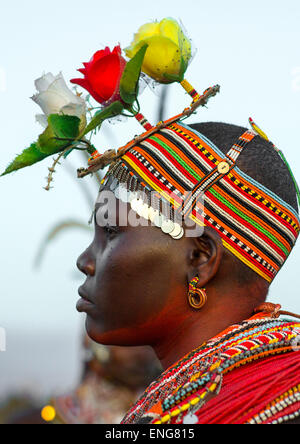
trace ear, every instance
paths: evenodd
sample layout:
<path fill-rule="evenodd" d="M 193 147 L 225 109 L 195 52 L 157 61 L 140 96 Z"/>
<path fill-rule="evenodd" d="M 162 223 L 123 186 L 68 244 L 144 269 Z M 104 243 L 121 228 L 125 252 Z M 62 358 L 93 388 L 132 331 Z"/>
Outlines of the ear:
<path fill-rule="evenodd" d="M 190 282 L 197 274 L 199 278 L 199 288 L 205 287 L 209 281 L 210 281 L 214 278 L 218 271 L 222 260 L 224 249 L 221 238 L 216 231 L 209 227 L 205 227 L 203 235 L 195 238 L 190 238 L 191 246 L 190 244 L 189 258 L 190 268 L 189 266 L 188 278 Z"/>

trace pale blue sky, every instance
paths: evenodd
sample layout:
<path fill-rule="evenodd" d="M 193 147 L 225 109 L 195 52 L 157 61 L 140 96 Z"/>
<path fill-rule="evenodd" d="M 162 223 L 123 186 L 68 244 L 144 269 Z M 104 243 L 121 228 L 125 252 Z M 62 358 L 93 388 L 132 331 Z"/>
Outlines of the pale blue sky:
<path fill-rule="evenodd" d="M 167 16 L 181 19 L 198 50 L 187 74 L 189 80 L 200 92 L 216 82 L 221 85 L 221 94 L 212 100 L 208 109 L 201 110 L 189 122 L 213 120 L 228 122 L 247 126 L 248 117 L 252 116 L 285 153 L 293 168 L 296 176 L 300 181 L 300 165 L 298 133 L 300 121 L 300 4 L 298 0 L 241 2 L 236 0 L 194 1 L 150 1 L 136 0 L 108 2 L 104 1 L 54 0 L 42 3 L 36 0 L 2 2 L 0 25 L 0 114 L 1 140 L 0 166 L 2 171 L 12 158 L 35 140 L 41 130 L 34 117 L 40 110 L 29 98 L 34 92 L 34 80 L 44 72 L 63 73 L 67 81 L 76 75 L 76 69 L 96 51 L 106 45 L 113 46 L 120 42 L 123 47 L 129 44 L 133 34 L 142 23 Z M 74 332 L 74 338 L 78 337 L 83 319 L 75 311 L 79 281 L 74 273 L 77 255 L 89 244 L 89 234 L 70 232 L 51 244 L 40 272 L 33 271 L 33 262 L 38 245 L 49 228 L 58 220 L 78 218 L 87 221 L 90 215 L 89 208 L 75 180 L 62 168 L 55 177 L 55 189 L 48 194 L 42 189 L 50 162 L 46 160 L 40 164 L 0 180 L 1 206 L 0 255 L 0 267 L 2 271 L 0 326 L 6 327 L 8 340 L 11 332 L 35 332 L 42 337 L 43 333 Z M 300 249 L 299 245 L 271 288 L 269 299 L 276 302 L 281 301 L 285 308 L 300 312 L 300 297 L 297 279 L 299 271 Z M 105 134 L 100 134 L 95 142 L 100 149 L 121 145 L 141 130 L 135 122 L 110 127 L 115 136 L 111 139 Z M 169 116 L 179 112 L 190 103 L 179 85 L 170 87 Z M 143 113 L 154 121 L 157 98 L 151 91 L 146 91 L 141 98 Z M 70 161 L 75 168 L 83 165 L 79 157 L 74 156 Z M 96 191 L 88 177 L 87 182 L 96 199 Z"/>

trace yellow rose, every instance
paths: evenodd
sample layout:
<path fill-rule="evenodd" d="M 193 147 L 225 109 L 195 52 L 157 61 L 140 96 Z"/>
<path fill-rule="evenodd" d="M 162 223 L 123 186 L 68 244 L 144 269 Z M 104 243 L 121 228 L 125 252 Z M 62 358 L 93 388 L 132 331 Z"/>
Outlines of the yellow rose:
<path fill-rule="evenodd" d="M 166 18 L 159 22 L 154 22 L 143 25 L 135 35 L 132 44 L 124 50 L 128 58 L 132 58 L 143 45 L 148 44 L 148 47 L 141 70 L 157 81 L 163 83 L 170 83 L 174 81 L 182 81 L 189 62 L 192 55 L 192 50 L 191 41 L 185 35 L 180 25 L 176 20 L 170 18 Z"/>

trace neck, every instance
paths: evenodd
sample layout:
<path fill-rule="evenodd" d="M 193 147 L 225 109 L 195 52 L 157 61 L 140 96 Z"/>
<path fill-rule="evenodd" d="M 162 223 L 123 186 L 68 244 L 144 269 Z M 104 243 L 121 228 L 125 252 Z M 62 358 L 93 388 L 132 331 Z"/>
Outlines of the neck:
<path fill-rule="evenodd" d="M 164 369 L 165 370 L 181 359 L 190 352 L 202 345 L 206 342 L 219 334 L 231 325 L 239 323 L 249 318 L 253 315 L 253 307 L 248 307 L 243 310 L 240 306 L 236 307 L 229 306 L 231 309 L 229 313 L 224 308 L 224 304 L 220 307 L 205 307 L 201 312 L 194 312 L 187 318 L 186 318 L 179 324 L 157 344 L 153 348 Z"/>

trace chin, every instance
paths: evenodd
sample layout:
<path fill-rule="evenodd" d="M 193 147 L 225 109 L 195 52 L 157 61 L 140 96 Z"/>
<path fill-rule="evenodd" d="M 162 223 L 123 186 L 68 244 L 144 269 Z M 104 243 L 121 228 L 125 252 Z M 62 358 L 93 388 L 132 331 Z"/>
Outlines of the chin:
<path fill-rule="evenodd" d="M 111 346 L 121 346 L 128 347 L 149 345 L 144 342 L 146 341 L 141 340 L 141 336 L 136 334 L 136 332 L 129 329 L 105 329 L 104 326 L 97 322 L 89 316 L 87 316 L 86 321 L 86 331 L 89 337 L 95 342 L 102 345 Z"/>

